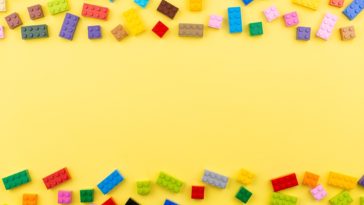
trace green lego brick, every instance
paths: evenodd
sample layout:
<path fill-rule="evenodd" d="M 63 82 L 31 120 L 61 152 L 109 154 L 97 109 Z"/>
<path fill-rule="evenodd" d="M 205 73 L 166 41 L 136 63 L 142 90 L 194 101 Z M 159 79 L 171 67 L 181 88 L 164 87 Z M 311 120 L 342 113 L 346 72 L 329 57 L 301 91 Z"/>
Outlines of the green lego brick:
<path fill-rule="evenodd" d="M 271 205 L 296 205 L 298 200 L 298 198 L 296 197 L 284 194 L 275 192 L 276 193 L 273 193 L 271 200 Z"/>
<path fill-rule="evenodd" d="M 161 172 L 157 180 L 157 184 L 175 193 L 181 192 L 180 191 L 183 185 L 183 182 L 173 177 L 168 175 L 165 173 Z"/>
<path fill-rule="evenodd" d="M 83 189 L 85 190 L 80 190 L 80 201 L 84 203 L 89 202 L 93 202 L 94 200 L 94 190 L 92 189 Z"/>
<path fill-rule="evenodd" d="M 48 9 L 51 14 L 53 15 L 64 12 L 69 10 L 69 5 L 67 0 L 49 0 L 47 6 L 48 4 Z"/>
<path fill-rule="evenodd" d="M 250 191 L 243 187 L 240 187 L 239 191 L 238 192 L 235 197 L 239 200 L 244 203 L 247 203 L 250 198 L 251 198 L 252 194 Z"/>
<path fill-rule="evenodd" d="M 333 205 L 348 205 L 352 203 L 353 201 L 353 200 L 350 195 L 348 191 L 342 191 L 342 192 L 338 194 L 329 200 L 330 204 Z"/>
<path fill-rule="evenodd" d="M 45 25 L 41 25 L 25 26 L 21 27 L 21 31 L 22 39 L 26 40 L 29 39 L 43 38 L 47 38 L 48 36 L 48 26 L 44 24 Z"/>
<path fill-rule="evenodd" d="M 140 181 L 138 182 L 137 183 L 137 193 L 140 195 L 148 195 L 151 191 L 151 185 L 152 185 L 151 181 Z"/>
<path fill-rule="evenodd" d="M 264 34 L 263 33 L 263 29 L 262 22 L 256 22 L 254 23 L 250 23 L 249 26 L 250 36 L 255 36 Z"/>
<path fill-rule="evenodd" d="M 360 205 L 364 205 L 364 197 L 360 197 Z"/>
<path fill-rule="evenodd" d="M 4 185 L 7 191 L 8 190 L 15 188 L 19 186 L 30 182 L 31 180 L 30 176 L 27 169 L 9 176 L 2 179 Z"/>

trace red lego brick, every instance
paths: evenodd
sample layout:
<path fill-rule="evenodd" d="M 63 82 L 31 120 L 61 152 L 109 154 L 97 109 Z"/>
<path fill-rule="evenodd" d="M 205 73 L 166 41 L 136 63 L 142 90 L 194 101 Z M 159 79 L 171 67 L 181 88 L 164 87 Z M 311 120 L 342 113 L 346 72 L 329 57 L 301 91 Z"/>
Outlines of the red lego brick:
<path fill-rule="evenodd" d="M 192 186 L 191 198 L 194 199 L 204 199 L 204 191 L 205 187 L 203 186 Z"/>
<path fill-rule="evenodd" d="M 286 189 L 299 185 L 298 184 L 297 178 L 295 173 L 293 173 L 291 174 L 274 179 L 271 180 L 271 181 L 274 191 L 275 192 Z"/>
<path fill-rule="evenodd" d="M 112 198 L 109 198 L 109 199 L 102 203 L 102 205 L 117 205 Z"/>
<path fill-rule="evenodd" d="M 109 10 L 108 8 L 95 5 L 91 5 L 91 4 L 84 3 L 83 6 L 82 12 L 82 16 L 94 18 L 104 20 L 106 20 L 108 15 Z"/>
<path fill-rule="evenodd" d="M 55 172 L 50 175 L 43 178 L 43 181 L 48 190 L 70 179 L 71 178 L 66 167 Z"/>
<path fill-rule="evenodd" d="M 170 29 L 167 26 L 160 21 L 158 21 L 156 25 L 153 27 L 152 31 L 161 38 L 165 35 L 164 34 Z"/>
<path fill-rule="evenodd" d="M 330 0 L 329 3 L 329 5 L 334 6 L 340 8 L 344 5 L 344 0 Z"/>

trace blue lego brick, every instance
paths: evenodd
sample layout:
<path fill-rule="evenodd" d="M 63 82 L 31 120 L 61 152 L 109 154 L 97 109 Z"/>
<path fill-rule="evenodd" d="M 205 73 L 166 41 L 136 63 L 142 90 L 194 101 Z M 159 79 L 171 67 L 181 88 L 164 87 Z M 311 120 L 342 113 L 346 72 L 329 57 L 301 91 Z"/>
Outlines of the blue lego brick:
<path fill-rule="evenodd" d="M 60 37 L 70 40 L 72 40 L 79 20 L 79 17 L 75 15 L 68 13 L 67 13 L 64 19 L 61 30 L 59 34 Z"/>
<path fill-rule="evenodd" d="M 93 26 L 88 26 L 88 38 L 91 39 L 98 39 L 102 37 L 101 30 L 101 26 L 97 25 Z"/>
<path fill-rule="evenodd" d="M 124 177 L 120 174 L 118 170 L 114 170 L 113 172 L 97 185 L 97 186 L 103 194 L 107 194 L 108 193 L 120 183 L 124 180 Z"/>
<path fill-rule="evenodd" d="M 228 15 L 229 29 L 230 33 L 241 33 L 242 31 L 242 25 L 241 8 L 239 7 L 232 7 L 228 8 Z"/>
<path fill-rule="evenodd" d="M 143 8 L 145 8 L 149 2 L 149 0 L 134 0 L 134 2 L 138 5 Z"/>
<path fill-rule="evenodd" d="M 250 4 L 253 0 L 242 0 L 242 2 L 246 5 Z"/>
<path fill-rule="evenodd" d="M 48 36 L 48 29 L 47 25 L 43 24 L 44 25 L 25 26 L 21 27 L 21 31 L 22 39 L 26 40 L 29 39 L 43 38 L 47 38 Z"/>
<path fill-rule="evenodd" d="M 178 205 L 178 204 L 170 200 L 166 199 L 164 203 L 164 205 Z"/>
<path fill-rule="evenodd" d="M 343 14 L 350 20 L 352 20 L 363 10 L 364 6 L 364 0 L 355 0 L 350 4 L 343 10 Z"/>

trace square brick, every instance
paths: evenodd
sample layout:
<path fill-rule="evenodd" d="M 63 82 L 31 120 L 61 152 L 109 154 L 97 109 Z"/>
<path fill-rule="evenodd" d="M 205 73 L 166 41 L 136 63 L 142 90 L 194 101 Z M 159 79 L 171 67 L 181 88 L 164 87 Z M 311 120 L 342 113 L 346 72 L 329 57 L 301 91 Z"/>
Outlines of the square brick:
<path fill-rule="evenodd" d="M 28 12 L 31 19 L 34 20 L 44 17 L 44 14 L 42 8 L 40 4 L 36 4 L 38 5 L 35 5 L 28 7 Z"/>
<path fill-rule="evenodd" d="M 309 27 L 297 27 L 296 32 L 296 39 L 298 40 L 302 40 L 306 41 L 310 40 L 311 34 L 311 28 Z"/>
<path fill-rule="evenodd" d="M 262 22 L 253 22 L 255 23 L 251 23 L 250 22 L 249 27 L 250 36 L 255 36 L 262 35 L 263 33 L 263 29 Z"/>
<path fill-rule="evenodd" d="M 70 191 L 58 191 L 58 203 L 61 204 L 70 204 L 72 201 L 72 192 Z"/>
<path fill-rule="evenodd" d="M 37 194 L 24 194 L 23 197 L 23 205 L 37 205 Z"/>
<path fill-rule="evenodd" d="M 326 197 L 327 195 L 327 193 L 325 189 L 324 189 L 322 185 L 319 185 L 315 187 L 316 188 L 311 189 L 311 193 L 314 198 L 319 201 Z"/>
<path fill-rule="evenodd" d="M 5 17 L 5 19 L 10 29 L 14 29 L 19 26 L 23 24 L 22 21 L 19 16 L 18 13 L 13 13 Z"/>
<path fill-rule="evenodd" d="M 88 26 L 88 38 L 91 39 L 98 39 L 102 37 L 101 28 L 101 26 L 97 25 L 93 26 Z"/>
<path fill-rule="evenodd" d="M 272 6 L 263 11 L 264 14 L 268 22 L 271 22 L 276 19 L 280 16 L 278 9 L 274 6 Z"/>
<path fill-rule="evenodd" d="M 153 27 L 152 31 L 161 38 L 162 38 L 169 29 L 167 26 L 160 21 L 158 21 L 156 25 Z"/>
<path fill-rule="evenodd" d="M 5 38 L 4 29 L 4 27 L 2 26 L 0 26 L 0 39 L 1 39 Z"/>
<path fill-rule="evenodd" d="M 114 28 L 111 32 L 118 41 L 120 41 L 126 37 L 128 36 L 128 34 L 122 25 L 119 24 L 119 25 Z"/>
<path fill-rule="evenodd" d="M 285 23 L 286 26 L 289 27 L 297 25 L 299 22 L 299 20 L 297 12 L 289 12 L 291 13 L 287 13 L 283 16 Z"/>
<path fill-rule="evenodd" d="M 193 199 L 204 199 L 204 193 L 205 187 L 203 186 L 192 186 L 191 197 Z"/>
<path fill-rule="evenodd" d="M 222 27 L 223 18 L 222 16 L 214 15 L 210 15 L 209 21 L 208 24 L 209 27 L 219 29 Z"/>
<path fill-rule="evenodd" d="M 344 41 L 346 40 L 350 40 L 356 37 L 354 26 L 350 26 L 348 27 L 344 27 L 340 28 L 341 39 Z"/>

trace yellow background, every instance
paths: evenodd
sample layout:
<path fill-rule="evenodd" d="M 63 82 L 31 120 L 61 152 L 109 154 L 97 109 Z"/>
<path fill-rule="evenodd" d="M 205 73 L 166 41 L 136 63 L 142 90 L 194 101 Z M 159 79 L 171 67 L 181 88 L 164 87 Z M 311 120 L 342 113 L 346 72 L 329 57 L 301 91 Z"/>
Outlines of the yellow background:
<path fill-rule="evenodd" d="M 364 13 L 350 23 L 341 13 L 341 9 L 328 6 L 327 0 L 321 2 L 320 10 L 314 11 L 292 4 L 287 0 L 257 0 L 245 8 L 239 0 L 205 0 L 204 10 L 196 14 L 189 11 L 184 0 L 169 0 L 181 9 L 175 19 L 171 20 L 155 11 L 160 0 L 152 0 L 145 10 L 137 8 L 148 29 L 138 37 L 130 36 L 121 42 L 117 42 L 109 31 L 123 21 L 122 12 L 132 7 L 138 8 L 131 0 L 117 0 L 113 4 L 105 0 L 88 0 L 87 2 L 111 8 L 108 22 L 82 17 L 72 42 L 57 37 L 64 17 L 64 13 L 53 16 L 47 11 L 46 0 L 8 0 L 8 12 L 0 14 L 0 24 L 5 26 L 6 39 L 0 39 L 0 176 L 4 177 L 24 169 L 29 169 L 32 179 L 31 183 L 10 191 L 0 188 L 0 203 L 20 204 L 22 193 L 39 193 L 39 205 L 56 204 L 57 190 L 74 190 L 74 204 L 79 204 L 78 189 L 93 187 L 117 167 L 126 179 L 111 195 L 122 205 L 130 196 L 143 204 L 162 204 L 166 197 L 182 204 L 241 204 L 234 197 L 240 185 L 234 180 L 237 171 L 243 167 L 257 174 L 256 182 L 246 188 L 255 193 L 248 204 L 267 204 L 272 190 L 269 179 L 296 171 L 301 182 L 304 171 L 308 170 L 322 175 L 321 181 L 329 191 L 329 196 L 321 204 L 328 204 L 327 200 L 338 193 L 339 189 L 326 186 L 327 173 L 332 170 L 359 177 L 363 173 L 362 164 L 364 109 L 364 68 L 363 53 Z M 286 28 L 281 18 L 271 23 L 267 23 L 261 11 L 272 5 L 276 5 L 282 14 L 294 10 L 298 11 L 301 26 L 311 26 L 313 30 L 312 40 L 308 42 L 295 41 L 295 28 Z M 143 197 L 136 194 L 135 181 L 145 179 L 156 180 L 161 169 L 186 182 L 182 192 L 174 195 L 155 185 L 150 196 Z M 3 17 L 14 11 L 18 11 L 25 25 L 45 23 L 49 25 L 50 38 L 30 41 L 21 40 L 20 29 L 9 30 Z M 220 190 L 207 186 L 205 201 L 192 201 L 190 197 L 190 185 L 202 184 L 200 179 L 205 168 L 231 177 L 228 189 Z M 224 15 L 225 21 L 222 30 L 205 28 L 204 39 L 178 38 L 178 23 L 183 22 L 207 24 L 208 16 L 213 13 Z M 226 19 L 228 6 L 242 6 L 244 29 L 242 34 L 229 35 Z M 72 180 L 52 190 L 46 190 L 41 178 L 65 166 L 69 168 Z M 327 42 L 314 37 L 324 15 L 328 11 L 340 17 L 333 34 Z M 300 186 L 283 192 L 299 197 L 299 204 L 317 204 L 308 193 L 308 188 Z M 344 43 L 340 40 L 338 27 L 355 25 L 358 38 Z M 46 18 L 31 21 L 25 8 L 36 3 L 42 3 Z M 249 38 L 247 24 L 254 21 L 264 21 L 264 36 Z M 87 26 L 101 24 L 103 29 L 103 40 L 87 40 Z M 161 20 L 171 28 L 164 38 L 160 39 L 150 31 L 157 20 Z M 70 13 L 80 15 L 83 1 L 72 0 Z M 100 204 L 109 197 L 96 191 L 96 203 Z M 356 205 L 362 191 L 358 188 L 352 192 Z"/>

